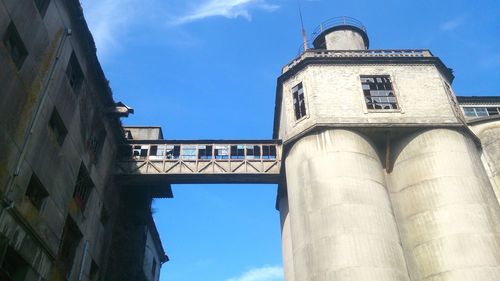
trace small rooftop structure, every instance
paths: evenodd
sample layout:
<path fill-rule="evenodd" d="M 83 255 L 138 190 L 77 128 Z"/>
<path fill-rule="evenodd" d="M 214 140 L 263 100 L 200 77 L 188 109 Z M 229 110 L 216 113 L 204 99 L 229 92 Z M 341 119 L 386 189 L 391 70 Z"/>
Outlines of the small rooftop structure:
<path fill-rule="evenodd" d="M 360 21 L 350 17 L 343 16 L 332 18 L 320 24 L 313 33 L 313 45 L 315 49 L 338 50 L 367 50 L 369 47 L 369 38 L 365 27 Z"/>

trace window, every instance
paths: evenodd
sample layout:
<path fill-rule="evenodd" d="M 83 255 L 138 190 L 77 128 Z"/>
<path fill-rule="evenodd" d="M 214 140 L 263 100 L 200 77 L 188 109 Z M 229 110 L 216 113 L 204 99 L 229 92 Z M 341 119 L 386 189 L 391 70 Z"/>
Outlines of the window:
<path fill-rule="evenodd" d="M 80 167 L 77 179 L 73 196 L 74 199 L 79 208 L 83 211 L 87 203 L 94 185 L 92 181 L 84 164 L 82 163 Z"/>
<path fill-rule="evenodd" d="M 276 159 L 276 146 L 272 145 L 263 145 L 262 148 L 262 158 L 265 159 Z"/>
<path fill-rule="evenodd" d="M 134 160 L 135 159 L 143 159 L 147 157 L 148 153 L 148 146 L 146 145 L 135 145 L 137 146 L 133 146 L 133 151 L 132 151 Z"/>
<path fill-rule="evenodd" d="M 71 271 L 71 269 L 76 251 L 77 248 L 82 236 L 75 222 L 69 217 L 67 217 L 64 227 L 57 261 L 57 264 L 63 276 L 68 277 L 68 275 Z"/>
<path fill-rule="evenodd" d="M 50 1 L 51 0 L 34 0 L 36 6 L 42 18 L 45 14 L 49 5 Z"/>
<path fill-rule="evenodd" d="M 27 273 L 29 267 L 27 262 L 13 249 L 9 246 L 8 246 L 0 268 L 0 280 L 5 281 L 25 280 Z"/>
<path fill-rule="evenodd" d="M 26 192 L 25 195 L 30 201 L 37 210 L 40 210 L 45 200 L 48 195 L 48 193 L 36 175 L 33 173 L 32 175 Z"/>
<path fill-rule="evenodd" d="M 304 94 L 302 83 L 299 83 L 299 84 L 292 88 L 292 92 L 294 109 L 296 120 L 300 119 L 306 115 L 306 110 Z"/>
<path fill-rule="evenodd" d="M 261 158 L 260 151 L 261 151 L 260 146 L 256 145 L 246 145 L 246 151 L 247 159 L 259 159 Z"/>
<path fill-rule="evenodd" d="M 11 22 L 8 27 L 3 39 L 3 43 L 11 57 L 18 70 L 20 70 L 28 54 L 27 50 L 13 22 Z"/>
<path fill-rule="evenodd" d="M 198 159 L 206 160 L 208 159 L 212 159 L 212 152 L 213 146 L 211 145 L 199 145 L 198 148 Z"/>
<path fill-rule="evenodd" d="M 214 148 L 214 153 L 215 159 L 228 159 L 229 157 L 229 149 L 228 145 L 215 145 Z"/>
<path fill-rule="evenodd" d="M 368 109 L 375 110 L 393 110 L 398 109 L 397 101 L 394 92 L 390 78 L 387 74 L 382 76 L 361 76 L 361 82 L 366 104 Z"/>
<path fill-rule="evenodd" d="M 197 158 L 197 150 L 196 145 L 183 145 L 181 151 L 181 153 L 182 159 L 187 160 L 192 160 Z"/>
<path fill-rule="evenodd" d="M 464 107 L 463 110 L 464 110 L 464 114 L 469 117 L 485 117 L 495 115 L 499 115 L 500 113 L 500 107 Z"/>
<path fill-rule="evenodd" d="M 62 146 L 63 143 L 68 132 L 59 114 L 55 108 L 54 108 L 49 121 L 49 127 L 50 127 L 54 137 L 58 144 Z"/>
<path fill-rule="evenodd" d="M 66 73 L 70 86 L 72 87 L 75 92 L 78 92 L 82 84 L 84 77 L 83 72 L 81 68 L 77 58 L 74 52 L 72 52 L 70 59 L 67 66 Z"/>
<path fill-rule="evenodd" d="M 244 159 L 245 156 L 244 155 L 245 146 L 243 145 L 231 145 L 231 159 Z"/>
<path fill-rule="evenodd" d="M 167 145 L 165 154 L 167 159 L 179 159 L 180 155 L 180 145 Z"/>

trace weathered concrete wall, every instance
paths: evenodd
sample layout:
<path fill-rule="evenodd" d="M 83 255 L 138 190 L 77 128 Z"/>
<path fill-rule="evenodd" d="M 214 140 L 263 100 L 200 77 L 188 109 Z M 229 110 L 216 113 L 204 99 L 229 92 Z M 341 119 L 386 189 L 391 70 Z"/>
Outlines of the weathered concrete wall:
<path fill-rule="evenodd" d="M 74 264 L 70 280 L 74 280 L 79 276 L 80 264 L 84 264 L 83 274 L 88 274 L 91 262 L 95 262 L 101 270 L 105 270 L 110 234 L 109 225 L 113 220 L 104 221 L 101 216 L 103 207 L 108 209 L 108 214 L 113 212 L 115 201 L 110 197 L 105 197 L 114 186 L 110 181 L 112 174 L 117 140 L 118 120 L 109 119 L 104 115 L 105 109 L 109 104 L 106 81 L 98 75 L 100 68 L 97 61 L 90 36 L 80 16 L 78 1 L 52 0 L 43 18 L 39 13 L 33 1 L 20 1 L 0 0 L 0 36 L 3 37 L 10 22 L 14 24 L 28 53 L 25 61 L 19 69 L 14 64 L 6 47 L 0 40 L 0 127 L 0 154 L 2 158 L 0 165 L 0 188 L 4 207 L 0 216 L 0 232 L 10 240 L 10 244 L 28 263 L 36 274 L 51 281 L 61 278 L 53 265 L 59 251 L 64 224 L 68 215 L 75 221 L 82 236 L 74 258 Z M 81 163 L 86 167 L 95 186 L 92 190 L 85 209 L 81 210 L 74 201 L 73 192 Z M 25 194 L 32 174 L 36 174 L 48 193 L 38 211 Z M 77 92 L 70 86 L 66 73 L 67 66 L 72 52 L 76 54 L 84 76 L 83 84 Z M 57 141 L 48 123 L 55 108 L 68 132 L 61 146 Z M 100 131 L 105 131 L 105 137 L 98 151 L 94 151 L 89 145 Z M 84 241 L 88 241 L 88 252 L 84 254 Z M 67 34 L 66 29 L 72 29 L 72 35 Z"/>
<path fill-rule="evenodd" d="M 282 197 L 279 202 L 279 207 L 281 227 L 282 250 L 284 277 L 286 281 L 294 281 L 295 279 L 294 267 L 293 258 L 293 250 L 291 233 L 290 220 L 288 201 L 288 197 Z"/>
<path fill-rule="evenodd" d="M 500 203 L 500 120 L 495 120 L 493 121 L 472 123 L 471 128 L 481 141 L 482 147 L 482 153 L 481 158 L 485 167 L 498 200 Z"/>
<path fill-rule="evenodd" d="M 309 65 L 292 77 L 283 82 L 283 91 L 282 95 L 279 137 L 285 141 L 299 134 L 308 128 L 315 125 L 346 126 L 356 126 L 363 125 L 367 126 L 388 124 L 399 125 L 458 124 L 459 122 L 454 114 L 444 87 L 443 81 L 437 68 L 432 65 L 389 65 Z M 386 111 L 382 110 L 372 111 L 367 110 L 361 84 L 360 75 L 390 75 L 400 110 Z M 297 122 L 294 114 L 292 88 L 302 81 L 305 96 L 307 116 Z"/>
<path fill-rule="evenodd" d="M 326 50 L 366 50 L 367 48 L 364 42 L 363 38 L 359 33 L 352 30 L 336 30 L 325 35 Z"/>
<path fill-rule="evenodd" d="M 408 269 L 412 281 L 429 280 L 452 281 L 485 280 L 500 280 L 500 246 L 498 242 L 500 235 L 500 208 L 482 164 L 478 150 L 470 137 L 453 130 L 435 129 L 412 134 L 398 143 L 394 151 L 394 170 L 389 176 L 389 188 L 405 252 Z"/>
<path fill-rule="evenodd" d="M 285 159 L 288 191 L 295 280 L 308 281 L 378 280 L 382 281 L 409 280 L 398 231 L 385 184 L 385 178 L 379 157 L 371 142 L 358 133 L 345 130 L 326 130 L 300 139 L 293 145 Z"/>

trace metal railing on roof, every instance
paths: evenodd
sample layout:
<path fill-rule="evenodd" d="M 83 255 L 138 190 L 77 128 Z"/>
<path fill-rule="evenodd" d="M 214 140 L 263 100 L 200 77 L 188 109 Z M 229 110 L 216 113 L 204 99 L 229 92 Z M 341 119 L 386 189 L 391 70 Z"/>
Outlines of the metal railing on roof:
<path fill-rule="evenodd" d="M 364 32 L 367 33 L 367 31 L 364 25 L 358 20 L 354 18 L 345 16 L 340 16 L 342 17 L 337 17 L 329 19 L 320 24 L 313 32 L 312 35 L 312 41 L 313 41 L 324 31 L 330 28 L 338 26 L 350 26 L 358 28 Z"/>

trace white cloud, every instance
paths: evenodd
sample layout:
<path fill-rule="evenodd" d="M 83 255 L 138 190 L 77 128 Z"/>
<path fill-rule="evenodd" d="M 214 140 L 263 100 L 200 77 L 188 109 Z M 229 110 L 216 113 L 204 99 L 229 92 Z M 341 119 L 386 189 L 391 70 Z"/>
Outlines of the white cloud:
<path fill-rule="evenodd" d="M 443 31 L 447 32 L 448 31 L 453 31 L 459 27 L 463 24 L 465 20 L 465 16 L 461 16 L 444 22 L 440 25 L 440 30 Z"/>
<path fill-rule="evenodd" d="M 282 268 L 278 266 L 266 266 L 258 268 L 252 269 L 241 274 L 240 276 L 227 279 L 226 281 L 283 281 L 284 277 Z"/>
<path fill-rule="evenodd" d="M 251 15 L 250 10 L 254 9 L 258 9 L 270 12 L 279 8 L 278 5 L 271 4 L 264 0 L 205 0 L 204 2 L 198 5 L 186 14 L 174 20 L 172 23 L 178 25 L 216 16 L 220 16 L 232 19 L 235 18 L 242 17 L 248 20 L 251 20 Z"/>
<path fill-rule="evenodd" d="M 128 29 L 135 19 L 137 15 L 137 10 L 141 1 L 135 0 L 82 0 L 82 6 L 84 10 L 84 14 L 97 46 L 98 54 L 101 59 L 109 55 L 113 51 L 118 50 L 122 47 L 120 43 L 126 34 Z"/>

